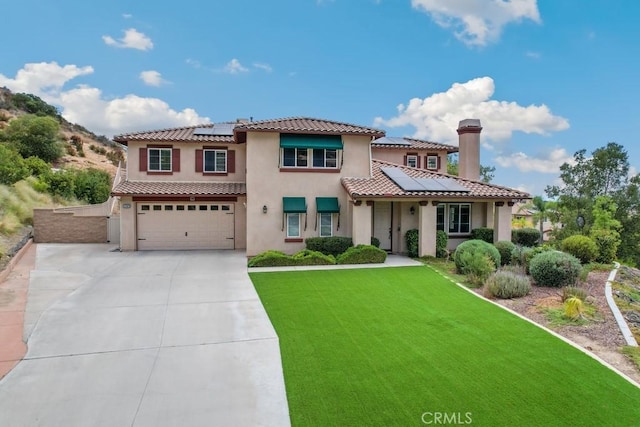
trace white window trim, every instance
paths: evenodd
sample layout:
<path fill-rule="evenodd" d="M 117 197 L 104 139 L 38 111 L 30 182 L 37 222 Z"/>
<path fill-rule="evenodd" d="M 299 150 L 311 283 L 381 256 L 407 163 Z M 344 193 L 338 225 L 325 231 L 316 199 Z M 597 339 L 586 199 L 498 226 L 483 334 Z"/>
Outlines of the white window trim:
<path fill-rule="evenodd" d="M 147 149 L 147 171 L 152 172 L 172 172 L 173 155 L 172 148 L 165 148 L 151 147 Z M 151 153 L 154 149 L 159 151 L 159 158 L 158 165 L 159 169 L 151 169 Z M 169 151 L 169 169 L 162 169 L 162 151 Z"/>
<path fill-rule="evenodd" d="M 418 155 L 413 155 L 413 154 L 411 155 L 407 155 L 407 166 L 417 168 L 418 166 Z M 414 165 L 412 166 L 410 163 L 412 159 L 414 161 Z"/>
<path fill-rule="evenodd" d="M 227 165 L 228 161 L 227 156 L 227 150 L 208 149 L 204 149 L 203 151 L 202 160 L 203 162 L 202 169 L 204 173 L 226 173 L 227 171 Z M 209 152 L 213 152 L 214 154 L 214 166 L 216 165 L 217 155 L 218 152 L 223 152 L 224 154 L 225 159 L 224 166 L 224 170 L 207 170 L 206 167 L 206 153 Z"/>
<path fill-rule="evenodd" d="M 301 217 L 300 213 L 287 213 L 286 216 L 286 237 L 289 238 L 300 238 L 301 236 Z M 290 229 L 289 224 L 289 218 L 294 216 L 297 216 L 298 220 L 298 228 L 297 235 L 293 235 L 289 234 Z"/>
<path fill-rule="evenodd" d="M 300 147 L 298 148 L 289 148 L 294 150 L 295 156 L 295 165 L 285 165 L 285 148 L 281 148 L 281 162 L 282 168 L 314 169 L 339 169 L 340 161 L 340 152 L 343 150 L 335 149 L 328 149 L 336 152 L 335 166 L 326 166 L 327 160 L 326 155 L 327 149 L 317 149 Z M 307 150 L 307 166 L 298 166 L 298 150 L 300 149 Z M 323 161 L 323 166 L 314 166 L 314 155 L 315 151 L 322 151 Z"/>
<path fill-rule="evenodd" d="M 438 168 L 438 156 L 434 155 L 427 155 L 426 166 L 427 169 L 432 170 L 437 170 Z M 435 164 L 434 165 L 433 167 L 430 167 L 430 162 L 433 160 Z"/>
<path fill-rule="evenodd" d="M 319 213 L 320 217 L 319 220 L 320 224 L 319 231 L 319 236 L 322 237 L 332 237 L 333 235 L 333 214 L 331 213 Z M 328 215 L 330 219 L 330 232 L 327 236 L 327 234 L 322 235 L 322 219 L 323 215 Z"/>

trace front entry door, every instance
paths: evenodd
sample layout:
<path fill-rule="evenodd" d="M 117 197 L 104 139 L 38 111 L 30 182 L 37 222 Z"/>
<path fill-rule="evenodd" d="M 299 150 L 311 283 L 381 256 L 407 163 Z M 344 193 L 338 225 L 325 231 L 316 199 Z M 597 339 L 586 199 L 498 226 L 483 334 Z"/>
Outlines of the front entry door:
<path fill-rule="evenodd" d="M 373 220 L 373 236 L 380 240 L 380 249 L 390 251 L 392 246 L 391 238 L 392 228 L 392 202 L 375 202 L 373 212 L 374 217 Z"/>

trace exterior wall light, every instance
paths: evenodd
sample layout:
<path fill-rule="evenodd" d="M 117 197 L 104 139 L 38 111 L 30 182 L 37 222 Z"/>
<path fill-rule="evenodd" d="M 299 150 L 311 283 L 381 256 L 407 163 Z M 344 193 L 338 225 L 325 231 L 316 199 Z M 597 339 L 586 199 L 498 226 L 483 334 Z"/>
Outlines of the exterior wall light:
<path fill-rule="evenodd" d="M 415 214 L 415 207 L 413 206 L 411 206 L 409 210 L 410 214 L 413 215 Z"/>
<path fill-rule="evenodd" d="M 268 209 L 266 205 L 263 205 L 262 210 L 263 214 L 267 214 Z"/>

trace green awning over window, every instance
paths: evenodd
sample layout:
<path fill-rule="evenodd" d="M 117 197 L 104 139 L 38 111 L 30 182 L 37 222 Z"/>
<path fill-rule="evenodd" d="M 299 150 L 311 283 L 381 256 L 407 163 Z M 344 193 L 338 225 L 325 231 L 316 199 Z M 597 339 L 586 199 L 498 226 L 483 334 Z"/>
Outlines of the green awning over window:
<path fill-rule="evenodd" d="M 316 204 L 318 213 L 340 213 L 340 208 L 338 203 L 338 199 L 334 197 L 316 197 Z"/>
<path fill-rule="evenodd" d="M 342 139 L 340 135 L 307 135 L 285 134 L 280 134 L 280 148 L 300 148 L 323 149 L 335 149 L 339 150 L 343 149 Z"/>
<path fill-rule="evenodd" d="M 306 213 L 307 209 L 305 199 L 304 197 L 283 197 L 283 209 L 284 213 Z"/>

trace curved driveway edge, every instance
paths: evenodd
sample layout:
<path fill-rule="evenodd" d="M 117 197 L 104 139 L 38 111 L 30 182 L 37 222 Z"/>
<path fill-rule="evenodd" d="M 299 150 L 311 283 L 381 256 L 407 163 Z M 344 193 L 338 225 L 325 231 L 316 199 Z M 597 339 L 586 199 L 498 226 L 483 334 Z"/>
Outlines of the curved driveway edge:
<path fill-rule="evenodd" d="M 110 245 L 74 245 L 42 244 L 37 246 L 36 268 L 31 277 L 27 310 L 31 317 L 25 324 L 25 336 L 29 336 L 27 356 L 0 383 L 0 425 L 185 426 L 237 425 L 286 426 L 290 424 L 277 336 L 247 274 L 245 253 L 233 251 L 144 252 L 115 253 Z"/>

